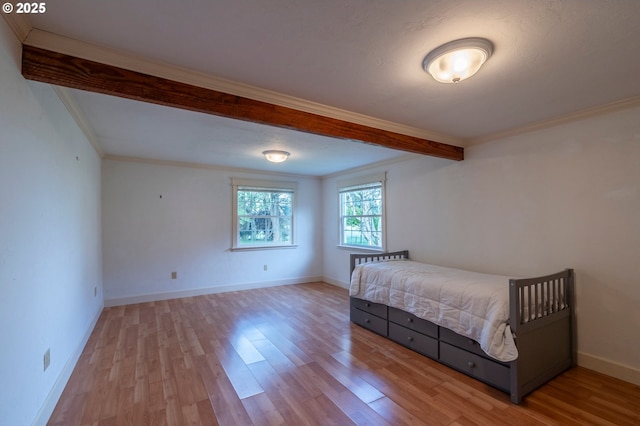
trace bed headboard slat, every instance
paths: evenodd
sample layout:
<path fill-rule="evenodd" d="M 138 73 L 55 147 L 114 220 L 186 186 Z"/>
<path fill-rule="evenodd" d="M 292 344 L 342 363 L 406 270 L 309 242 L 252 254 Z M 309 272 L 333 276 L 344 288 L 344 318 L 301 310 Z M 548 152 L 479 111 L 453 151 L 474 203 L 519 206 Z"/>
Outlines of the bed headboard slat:
<path fill-rule="evenodd" d="M 388 260 L 392 260 L 409 259 L 409 253 L 408 250 L 391 252 L 377 253 L 366 253 L 368 254 L 360 253 L 350 253 L 350 275 L 352 274 L 356 266 L 363 263 L 379 261 Z"/>

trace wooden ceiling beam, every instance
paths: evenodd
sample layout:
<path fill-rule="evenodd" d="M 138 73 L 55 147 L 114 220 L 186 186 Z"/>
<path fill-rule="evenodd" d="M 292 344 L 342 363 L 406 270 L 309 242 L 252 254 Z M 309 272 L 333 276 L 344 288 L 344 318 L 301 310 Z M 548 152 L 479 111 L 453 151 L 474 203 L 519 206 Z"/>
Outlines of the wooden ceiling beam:
<path fill-rule="evenodd" d="M 357 141 L 394 149 L 454 160 L 464 160 L 464 148 L 376 128 L 247 98 L 170 80 L 31 46 L 23 45 L 22 64 L 22 74 L 26 79 L 93 92 L 116 96 L 145 102 L 295 130 L 325 136 Z"/>

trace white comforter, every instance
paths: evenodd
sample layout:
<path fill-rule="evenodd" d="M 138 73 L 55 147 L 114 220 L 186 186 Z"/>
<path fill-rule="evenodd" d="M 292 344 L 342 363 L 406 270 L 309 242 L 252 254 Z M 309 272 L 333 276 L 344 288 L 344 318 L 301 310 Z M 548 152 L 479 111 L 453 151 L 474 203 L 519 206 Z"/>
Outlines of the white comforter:
<path fill-rule="evenodd" d="M 361 264 L 356 267 L 351 278 L 350 295 L 359 298 L 397 308 L 452 330 L 476 341 L 487 354 L 501 361 L 510 361 L 516 359 L 518 354 L 508 321 L 509 317 L 509 277 L 484 274 L 426 264 L 405 260 L 392 260 Z"/>

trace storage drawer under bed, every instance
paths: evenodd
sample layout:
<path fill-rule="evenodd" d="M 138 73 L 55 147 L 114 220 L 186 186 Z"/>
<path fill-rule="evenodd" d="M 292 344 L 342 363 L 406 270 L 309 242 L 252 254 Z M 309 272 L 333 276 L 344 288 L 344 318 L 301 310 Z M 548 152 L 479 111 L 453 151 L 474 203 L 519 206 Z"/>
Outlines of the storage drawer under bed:
<path fill-rule="evenodd" d="M 387 327 L 387 319 L 376 316 L 364 311 L 358 309 L 352 306 L 350 312 L 350 320 L 354 323 L 383 336 L 388 336 Z"/>
<path fill-rule="evenodd" d="M 368 312 L 381 318 L 387 319 L 388 315 L 388 309 L 386 305 L 380 304 L 357 298 L 351 296 L 350 302 L 352 308 L 356 308 L 362 311 Z"/>
<path fill-rule="evenodd" d="M 484 357 L 489 357 L 481 348 L 478 342 L 474 340 L 456 333 L 453 331 L 444 327 L 440 327 L 440 340 L 447 343 L 457 347 Z"/>
<path fill-rule="evenodd" d="M 437 339 L 438 337 L 438 326 L 431 322 L 420 318 L 412 314 L 393 307 L 389 307 L 389 321 L 418 332 Z"/>
<path fill-rule="evenodd" d="M 493 386 L 508 392 L 510 387 L 510 370 L 508 366 L 498 361 L 493 361 L 483 357 L 451 345 L 442 341 L 440 343 L 440 362 L 441 362 L 482 381 Z"/>
<path fill-rule="evenodd" d="M 433 338 L 392 322 L 389 322 L 389 330 L 388 338 L 406 347 L 431 358 L 438 359 L 438 343 L 437 339 Z"/>

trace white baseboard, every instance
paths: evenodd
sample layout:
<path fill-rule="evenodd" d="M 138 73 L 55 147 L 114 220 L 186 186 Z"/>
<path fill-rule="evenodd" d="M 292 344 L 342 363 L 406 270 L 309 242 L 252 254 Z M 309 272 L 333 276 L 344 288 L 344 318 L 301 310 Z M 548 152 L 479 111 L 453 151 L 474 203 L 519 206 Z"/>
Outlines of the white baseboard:
<path fill-rule="evenodd" d="M 582 352 L 578 352 L 578 365 L 607 375 L 636 385 L 640 386 L 640 369 L 611 361 L 606 359 Z"/>
<path fill-rule="evenodd" d="M 322 280 L 323 282 L 336 286 L 347 289 L 349 289 L 349 283 L 345 283 L 341 281 L 328 277 L 323 277 Z"/>
<path fill-rule="evenodd" d="M 300 284 L 304 283 L 322 281 L 322 277 L 314 276 L 316 277 L 306 277 L 293 279 L 263 282 L 258 282 L 242 284 L 211 287 L 186 290 L 169 292 L 146 294 L 119 298 L 105 299 L 104 301 L 105 307 L 111 307 L 173 299 L 234 291 L 273 287 L 278 286 Z"/>
<path fill-rule="evenodd" d="M 36 417 L 32 425 L 35 426 L 46 425 L 54 410 L 61 396 L 90 337 L 99 319 L 104 307 L 101 305 L 91 323 L 85 332 L 83 337 L 70 357 L 63 368 L 54 385 L 47 396 Z"/>

